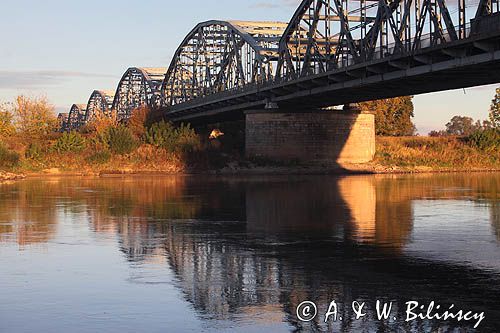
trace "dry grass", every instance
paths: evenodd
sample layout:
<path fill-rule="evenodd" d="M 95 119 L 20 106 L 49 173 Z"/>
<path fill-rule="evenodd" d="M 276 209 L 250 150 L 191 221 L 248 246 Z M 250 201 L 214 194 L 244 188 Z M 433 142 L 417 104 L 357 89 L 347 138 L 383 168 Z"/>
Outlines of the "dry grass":
<path fill-rule="evenodd" d="M 108 161 L 92 163 L 90 157 L 96 153 L 96 147 L 89 144 L 85 150 L 79 153 L 65 152 L 60 153 L 48 147 L 55 145 L 55 139 L 46 139 L 37 143 L 41 148 L 40 156 L 36 158 L 30 158 L 26 157 L 27 144 L 20 143 L 19 140 L 8 140 L 4 138 L 3 141 L 10 150 L 18 153 L 21 158 L 18 165 L 13 167 L 3 168 L 1 169 L 19 173 L 39 172 L 49 169 L 58 169 L 62 172 L 67 172 L 83 174 L 92 174 L 106 172 L 114 173 L 119 172 L 129 173 L 138 172 L 156 172 L 179 173 L 187 170 L 187 168 L 184 157 L 180 154 L 167 152 L 163 149 L 154 147 L 146 144 L 142 144 L 130 154 L 122 155 L 112 154 Z"/>
<path fill-rule="evenodd" d="M 500 170 L 500 147 L 488 150 L 482 150 L 468 145 L 464 139 L 459 137 L 377 137 L 377 151 L 375 163 L 385 166 L 408 168 L 428 167 L 437 170 L 470 170 L 481 169 Z"/>

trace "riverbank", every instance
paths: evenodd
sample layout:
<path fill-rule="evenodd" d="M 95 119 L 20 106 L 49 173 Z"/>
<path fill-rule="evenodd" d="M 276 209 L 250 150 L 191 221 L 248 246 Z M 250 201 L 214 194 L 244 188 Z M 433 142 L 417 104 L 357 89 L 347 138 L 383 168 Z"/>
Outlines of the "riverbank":
<path fill-rule="evenodd" d="M 218 174 L 347 174 L 419 173 L 428 172 L 459 172 L 500 171 L 500 147 L 482 149 L 472 146 L 460 137 L 377 137 L 377 152 L 373 162 L 365 164 L 319 165 L 311 165 L 295 162 L 281 162 L 257 159 L 249 160 L 236 153 L 231 154 L 218 150 L 209 149 L 188 154 L 172 153 L 147 145 L 142 145 L 132 153 L 124 155 L 115 155 L 110 158 L 103 159 L 89 158 L 91 152 L 73 153 L 47 153 L 36 158 L 21 157 L 18 164 L 0 172 L 0 180 L 12 180 L 21 178 L 25 175 L 29 177 L 44 175 L 74 175 L 87 176 L 134 174 L 176 174 L 195 173 Z"/>
<path fill-rule="evenodd" d="M 0 181 L 8 181 L 21 179 L 25 178 L 25 175 L 23 174 L 17 173 L 13 173 L 0 170 Z"/>
<path fill-rule="evenodd" d="M 500 171 L 500 145 L 497 144 L 481 147 L 479 143 L 473 142 L 468 138 L 458 137 L 377 137 L 377 145 L 376 154 L 373 164 L 379 172 L 439 172 L 462 171 Z"/>

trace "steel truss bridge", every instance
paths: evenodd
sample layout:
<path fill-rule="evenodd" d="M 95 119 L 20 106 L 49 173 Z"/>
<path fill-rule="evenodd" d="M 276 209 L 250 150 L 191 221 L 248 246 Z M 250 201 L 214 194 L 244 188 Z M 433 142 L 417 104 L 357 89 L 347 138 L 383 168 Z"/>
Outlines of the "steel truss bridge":
<path fill-rule="evenodd" d="M 145 105 L 160 110 L 165 117 L 175 121 L 200 121 L 208 118 L 221 120 L 242 117 L 244 110 L 259 108 L 299 108 L 303 106 L 319 108 L 377 99 L 496 83 L 500 81 L 500 0 L 303 0 L 289 23 L 277 22 L 211 21 L 199 24 L 187 35 L 178 48 L 168 68 L 129 68 L 122 77 L 115 92 L 94 91 L 86 106 L 73 105 L 67 123 L 68 129 L 76 128 L 92 120 L 98 112 L 109 115 L 113 109 L 120 119 L 127 119 L 135 108 Z"/>

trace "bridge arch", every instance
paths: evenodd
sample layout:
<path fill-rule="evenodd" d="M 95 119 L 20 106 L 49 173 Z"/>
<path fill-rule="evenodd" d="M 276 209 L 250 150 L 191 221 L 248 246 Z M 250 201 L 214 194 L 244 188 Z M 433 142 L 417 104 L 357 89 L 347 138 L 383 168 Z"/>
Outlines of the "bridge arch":
<path fill-rule="evenodd" d="M 145 105 L 152 107 L 159 107 L 161 103 L 161 86 L 164 79 L 167 68 L 144 68 L 132 67 L 127 70 L 122 77 L 118 85 L 113 102 L 112 109 L 117 112 L 118 119 L 128 119 L 131 115 L 132 110 L 138 107 Z"/>
<path fill-rule="evenodd" d="M 187 35 L 175 53 L 162 85 L 162 93 L 164 105 L 169 106 L 181 103 L 195 98 L 202 97 L 215 93 L 241 87 L 248 84 L 271 80 L 274 75 L 278 59 L 278 49 L 279 41 L 288 23 L 276 22 L 217 21 L 208 21 L 199 24 Z"/>
<path fill-rule="evenodd" d="M 114 96 L 114 92 L 110 91 L 94 90 L 91 95 L 88 101 L 86 109 L 85 118 L 85 123 L 88 123 L 94 119 L 97 114 L 102 113 L 106 115 L 110 115 L 112 107 Z"/>
<path fill-rule="evenodd" d="M 73 104 L 71 108 L 69 113 L 67 126 L 68 130 L 75 130 L 79 128 L 83 123 L 85 119 L 87 105 L 85 104 Z"/>

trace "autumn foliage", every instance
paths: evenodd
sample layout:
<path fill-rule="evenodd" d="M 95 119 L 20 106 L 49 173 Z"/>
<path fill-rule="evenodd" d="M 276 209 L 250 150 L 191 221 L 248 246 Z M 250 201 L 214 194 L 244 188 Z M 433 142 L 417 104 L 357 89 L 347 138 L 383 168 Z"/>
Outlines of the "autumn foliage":
<path fill-rule="evenodd" d="M 21 95 L 16 98 L 11 111 L 13 116 L 14 125 L 17 131 L 23 136 L 33 138 L 40 138 L 53 132 L 57 127 L 57 120 L 54 113 L 54 106 L 48 102 L 47 97 L 35 97 L 33 98 Z"/>
<path fill-rule="evenodd" d="M 145 106 L 140 106 L 142 107 L 137 108 L 132 111 L 132 114 L 127 123 L 127 127 L 131 130 L 132 134 L 137 138 L 142 138 L 145 134 L 149 115 L 151 111 L 149 107 Z"/>
<path fill-rule="evenodd" d="M 416 130 L 412 120 L 414 113 L 413 96 L 404 96 L 395 98 L 378 100 L 360 103 L 360 106 L 363 111 L 370 111 L 375 113 L 376 134 L 384 136 L 410 136 L 415 134 Z"/>

